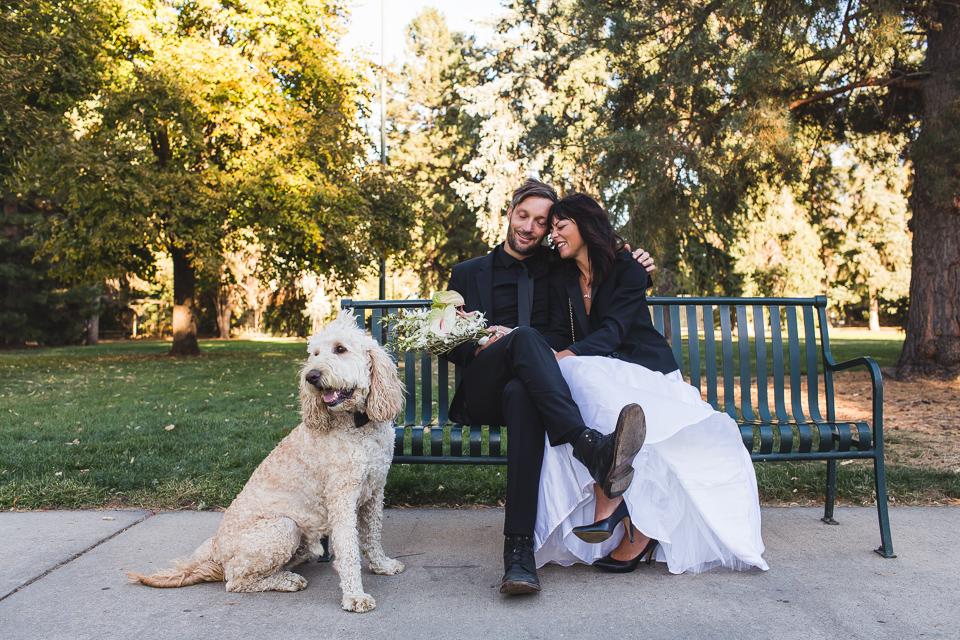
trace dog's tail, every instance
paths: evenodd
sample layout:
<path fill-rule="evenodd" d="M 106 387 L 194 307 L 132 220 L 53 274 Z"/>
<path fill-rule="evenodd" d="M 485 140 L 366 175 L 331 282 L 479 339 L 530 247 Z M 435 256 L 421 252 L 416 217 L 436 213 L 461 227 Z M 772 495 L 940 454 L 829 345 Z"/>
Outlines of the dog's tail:
<path fill-rule="evenodd" d="M 193 559 L 178 560 L 173 568 L 161 571 L 150 576 L 129 571 L 126 575 L 128 582 L 144 584 L 148 586 L 161 588 L 180 587 L 206 582 L 224 581 L 224 571 L 221 565 L 211 560 L 202 561 Z"/>

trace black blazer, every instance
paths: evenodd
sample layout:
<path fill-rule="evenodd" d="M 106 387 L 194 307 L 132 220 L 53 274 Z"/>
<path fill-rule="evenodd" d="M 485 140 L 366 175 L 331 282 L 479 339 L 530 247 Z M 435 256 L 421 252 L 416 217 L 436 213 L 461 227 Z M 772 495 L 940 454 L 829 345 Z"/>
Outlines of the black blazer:
<path fill-rule="evenodd" d="M 460 263 L 453 267 L 447 289 L 456 291 L 462 295 L 465 301 L 464 311 L 479 311 L 484 313 L 488 326 L 493 324 L 493 278 L 494 252 L 490 251 L 487 255 Z M 549 257 L 550 249 L 541 245 L 537 250 L 541 253 L 536 268 L 531 272 L 534 282 L 534 289 L 549 286 Z M 441 356 L 449 361 L 462 366 L 468 365 L 473 359 L 477 343 L 464 343 Z M 543 334 L 548 327 L 532 326 Z"/>
<path fill-rule="evenodd" d="M 591 314 L 587 315 L 579 283 L 579 270 L 572 259 L 554 270 L 550 277 L 550 330 L 544 335 L 551 347 L 558 351 L 568 349 L 577 355 L 610 356 L 668 374 L 679 369 L 668 342 L 653 326 L 645 292 L 649 282 L 649 276 L 628 252 L 619 252 L 608 279 L 592 290 Z"/>

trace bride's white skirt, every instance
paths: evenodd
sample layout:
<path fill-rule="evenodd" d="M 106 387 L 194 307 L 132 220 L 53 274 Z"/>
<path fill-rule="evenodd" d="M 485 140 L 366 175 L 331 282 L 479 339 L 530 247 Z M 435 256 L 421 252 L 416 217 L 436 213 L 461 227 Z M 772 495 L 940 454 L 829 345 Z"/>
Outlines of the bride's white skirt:
<path fill-rule="evenodd" d="M 752 461 L 742 442 L 738 426 L 727 414 L 718 412 L 702 400 L 699 391 L 683 381 L 679 372 L 667 375 L 610 357 L 566 357 L 558 363 L 587 426 L 606 434 L 613 431 L 622 406 L 633 402 L 642 406 L 646 417 L 647 438 L 634 463 L 635 476 L 625 496 L 634 525 L 646 535 L 660 540 L 656 561 L 666 562 L 671 573 L 697 573 L 721 566 L 742 570 L 752 567 L 769 568 L 761 556 L 763 549 L 757 483 Z M 570 444 L 552 447 L 547 444 L 542 468 L 535 539 L 537 566 L 553 561 L 566 566 L 578 562 L 590 564 L 615 549 L 625 529 L 619 525 L 611 538 L 599 545 L 583 542 L 572 533 L 572 528 L 594 522 L 594 482 L 584 466 L 573 458 Z"/>

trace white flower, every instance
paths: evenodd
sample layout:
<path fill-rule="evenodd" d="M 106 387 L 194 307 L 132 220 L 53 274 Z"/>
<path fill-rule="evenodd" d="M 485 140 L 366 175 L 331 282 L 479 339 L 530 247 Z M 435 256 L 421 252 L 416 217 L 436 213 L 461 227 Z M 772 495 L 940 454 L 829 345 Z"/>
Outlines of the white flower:
<path fill-rule="evenodd" d="M 430 332 L 436 336 L 441 337 L 445 337 L 449 335 L 453 329 L 456 318 L 456 308 L 452 305 L 447 305 L 440 307 L 436 307 L 431 310 L 428 315 L 428 327 Z"/>
<path fill-rule="evenodd" d="M 432 297 L 432 303 L 434 307 L 441 305 L 452 305 L 458 307 L 466 304 L 464 299 L 457 291 L 436 291 Z"/>

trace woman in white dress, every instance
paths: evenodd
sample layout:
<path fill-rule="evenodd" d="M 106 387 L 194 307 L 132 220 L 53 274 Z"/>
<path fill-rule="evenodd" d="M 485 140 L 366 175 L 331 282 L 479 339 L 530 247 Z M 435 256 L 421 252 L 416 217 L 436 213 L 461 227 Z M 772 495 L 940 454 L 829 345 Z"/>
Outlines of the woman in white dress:
<path fill-rule="evenodd" d="M 550 218 L 552 243 L 565 263 L 551 278 L 551 330 L 545 337 L 557 352 L 558 363 L 587 426 L 606 434 L 614 429 L 620 408 L 632 402 L 641 405 L 646 418 L 646 442 L 634 461 L 634 480 L 621 498 L 606 499 L 583 465 L 573 458 L 571 445 L 545 446 L 535 537 L 537 565 L 585 563 L 613 572 L 632 572 L 642 559 L 664 561 L 672 573 L 696 573 L 721 566 L 739 570 L 755 567 L 765 569 L 756 476 L 735 421 L 703 401 L 698 390 L 684 382 L 667 342 L 652 325 L 646 301 L 647 273 L 622 248 L 605 211 L 589 196 L 572 193 L 552 206 Z"/>

